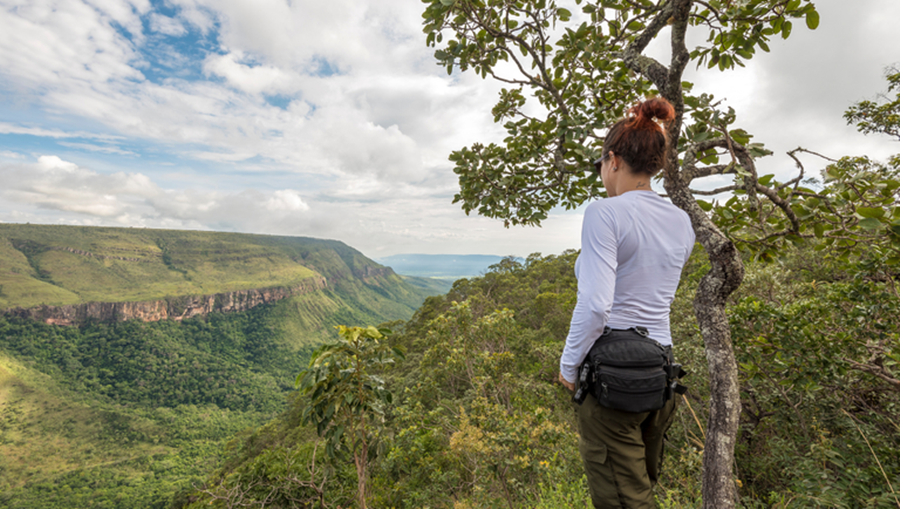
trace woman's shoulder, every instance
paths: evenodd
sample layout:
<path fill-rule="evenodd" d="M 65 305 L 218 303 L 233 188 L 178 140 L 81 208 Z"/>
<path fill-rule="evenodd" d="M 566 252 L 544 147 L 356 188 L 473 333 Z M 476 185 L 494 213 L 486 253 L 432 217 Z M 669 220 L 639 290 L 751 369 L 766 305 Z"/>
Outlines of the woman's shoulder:
<path fill-rule="evenodd" d="M 691 229 L 690 219 L 687 213 L 663 197 L 654 192 L 635 191 L 625 193 L 617 197 L 600 199 L 589 204 L 585 212 L 586 216 L 618 223 L 638 217 L 642 217 L 652 221 L 665 219 L 665 223 L 672 225 L 672 221 L 680 221 L 686 228 Z"/>
<path fill-rule="evenodd" d="M 631 191 L 615 197 L 601 198 L 589 204 L 587 210 L 602 211 L 600 210 L 619 211 L 625 211 L 633 209 L 635 207 L 640 207 L 645 200 L 658 203 L 660 202 L 669 203 L 669 202 L 654 192 L 650 191 Z"/>
<path fill-rule="evenodd" d="M 585 215 L 601 217 L 611 219 L 625 212 L 629 207 L 627 200 L 622 200 L 621 197 L 616 197 L 612 198 L 602 198 L 590 203 L 585 210 Z"/>

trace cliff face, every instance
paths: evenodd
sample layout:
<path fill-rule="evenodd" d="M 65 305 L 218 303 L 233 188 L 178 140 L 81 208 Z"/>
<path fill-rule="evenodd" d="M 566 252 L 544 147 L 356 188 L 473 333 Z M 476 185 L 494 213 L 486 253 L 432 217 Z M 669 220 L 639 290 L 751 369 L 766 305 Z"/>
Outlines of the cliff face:
<path fill-rule="evenodd" d="M 391 267 L 381 267 L 365 266 L 353 272 L 354 276 L 367 282 L 372 278 L 387 277 L 395 274 Z"/>
<path fill-rule="evenodd" d="M 343 242 L 319 239 L 230 233 L 142 229 L 0 224 L 0 314 L 24 317 L 52 324 L 70 325 L 92 320 L 105 322 L 138 319 L 145 321 L 180 320 L 213 312 L 238 312 L 295 295 L 325 288 L 346 299 L 348 306 L 368 311 L 393 309 L 388 316 L 404 316 L 425 299 L 420 291 L 394 276 L 392 268 L 379 265 Z M 375 296 L 370 291 L 393 302 L 383 302 L 373 307 L 367 301 Z M 233 290 L 237 288 L 256 288 L 252 290 Z"/>
<path fill-rule="evenodd" d="M 199 296 L 182 296 L 142 302 L 90 302 L 81 304 L 57 306 L 41 306 L 29 308 L 15 308 L 4 311 L 8 315 L 40 321 L 54 325 L 75 325 L 90 320 L 111 322 L 138 319 L 146 322 L 170 319 L 181 320 L 197 316 L 204 316 L 212 312 L 236 312 L 245 311 L 262 304 L 270 303 L 296 295 L 324 289 L 327 283 L 324 277 L 309 278 L 294 286 L 244 290 Z"/>

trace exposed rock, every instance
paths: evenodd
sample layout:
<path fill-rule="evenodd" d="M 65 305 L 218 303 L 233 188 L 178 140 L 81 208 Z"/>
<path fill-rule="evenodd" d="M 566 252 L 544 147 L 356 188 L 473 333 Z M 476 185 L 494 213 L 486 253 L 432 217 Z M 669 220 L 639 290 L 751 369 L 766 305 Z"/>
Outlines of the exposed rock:
<path fill-rule="evenodd" d="M 369 278 L 384 277 L 394 275 L 394 270 L 390 267 L 375 267 L 367 265 L 360 270 L 354 270 L 353 275 L 358 278 L 368 282 Z"/>
<path fill-rule="evenodd" d="M 49 250 L 64 251 L 83 256 L 100 259 L 107 259 L 127 261 L 146 263 L 152 261 L 147 259 L 128 257 L 112 256 L 98 255 L 94 253 L 85 251 L 70 247 L 50 247 Z"/>
<path fill-rule="evenodd" d="M 296 295 L 323 289 L 328 285 L 324 277 L 311 277 L 296 285 L 288 287 L 283 286 L 227 292 L 211 295 L 174 297 L 158 300 L 138 302 L 91 302 L 80 304 L 57 306 L 41 306 L 29 308 L 12 308 L 1 312 L 9 315 L 36 320 L 55 325 L 76 325 L 91 320 L 109 322 L 139 319 L 148 322 L 168 319 L 181 320 L 197 316 L 204 316 L 211 312 L 236 312 L 245 311 L 257 306 L 281 300 Z"/>

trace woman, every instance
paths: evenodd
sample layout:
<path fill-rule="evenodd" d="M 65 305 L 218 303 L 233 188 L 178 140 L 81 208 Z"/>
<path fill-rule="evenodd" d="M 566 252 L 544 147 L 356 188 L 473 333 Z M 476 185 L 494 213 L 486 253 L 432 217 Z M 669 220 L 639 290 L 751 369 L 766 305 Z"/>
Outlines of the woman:
<path fill-rule="evenodd" d="M 560 382 L 573 392 L 579 369 L 594 343 L 607 328 L 615 332 L 637 327 L 645 327 L 650 337 L 670 349 L 672 342 L 669 324 L 669 312 L 683 267 L 691 253 L 695 238 L 688 215 L 651 190 L 650 179 L 663 167 L 667 144 L 665 132 L 657 121 L 666 122 L 674 119 L 674 109 L 665 99 L 654 98 L 634 106 L 628 117 L 616 123 L 607 133 L 601 158 L 594 163 L 610 198 L 591 203 L 585 213 L 582 235 L 582 249 L 575 266 L 578 283 L 578 296 L 560 366 Z M 587 476 L 593 503 L 596 508 L 655 508 L 650 486 L 657 480 L 663 436 L 674 414 L 675 398 L 670 398 L 661 410 L 633 413 L 602 407 L 591 394 L 577 409 L 580 435 L 580 450 Z"/>

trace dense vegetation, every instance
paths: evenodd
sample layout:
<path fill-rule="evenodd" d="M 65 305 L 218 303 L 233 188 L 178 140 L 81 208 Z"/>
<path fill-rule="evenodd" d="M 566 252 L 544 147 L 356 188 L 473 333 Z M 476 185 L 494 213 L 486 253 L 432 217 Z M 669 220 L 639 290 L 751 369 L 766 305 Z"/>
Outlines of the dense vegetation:
<path fill-rule="evenodd" d="M 268 284 L 264 277 L 280 277 L 274 266 L 318 274 L 328 278 L 328 287 L 234 314 L 216 314 L 184 321 L 89 323 L 64 328 L 0 315 L 0 507 L 19 508 L 123 507 L 167 507 L 178 492 L 188 491 L 219 463 L 226 445 L 235 435 L 269 421 L 284 410 L 297 373 L 307 364 L 311 350 L 333 336 L 333 326 L 343 323 L 372 323 L 409 318 L 426 296 L 440 292 L 427 280 L 394 276 L 341 242 L 211 233 L 150 231 L 151 235 L 168 237 L 168 262 L 186 270 L 174 276 L 193 283 L 227 272 L 222 289 L 243 277 L 246 284 Z M 1 225 L 18 240 L 30 234 L 32 266 L 12 255 L 0 257 L 0 265 L 10 277 L 0 289 L 8 305 L 27 305 L 15 288 L 50 288 L 65 292 L 98 277 L 91 295 L 108 292 L 109 302 L 129 296 L 132 288 L 143 287 L 148 298 L 165 287 L 141 281 L 131 269 L 164 262 L 118 261 L 69 252 L 59 247 L 109 254 L 149 231 L 13 225 Z M 267 248 L 272 256 L 223 261 L 208 251 L 225 240 L 248 250 Z M 50 255 L 94 265 L 95 273 L 52 261 Z M 188 247 L 195 252 L 192 259 L 185 254 Z M 285 262 L 287 252 L 298 261 Z"/>
<path fill-rule="evenodd" d="M 544 508 L 587 507 L 570 396 L 554 381 L 576 291 L 573 270 L 575 252 L 554 256 L 530 256 L 523 264 L 507 259 L 480 278 L 458 281 L 447 296 L 430 298 L 390 341 L 407 352 L 385 375 L 394 397 L 383 424 L 373 427 L 380 441 L 370 463 L 370 507 L 533 507 Z M 729 312 L 739 362 L 743 406 L 737 454 L 737 473 L 743 507 L 896 507 L 900 480 L 900 409 L 898 331 L 900 327 L 900 300 L 883 270 L 864 259 L 848 263 L 808 248 L 789 250 L 775 263 L 748 262 L 745 285 L 730 299 Z M 229 459 L 207 481 L 205 489 L 182 501 L 197 500 L 191 507 L 236 507 L 238 503 L 268 500 L 267 507 L 347 507 L 355 498 L 356 476 L 349 457 L 330 460 L 314 432 L 299 425 L 306 403 L 299 397 L 285 414 L 236 443 Z M 685 270 L 673 310 L 672 322 L 678 358 L 690 368 L 690 391 L 669 434 L 664 477 L 654 491 L 663 507 L 699 507 L 701 456 L 709 395 L 703 344 L 692 312 L 691 295 L 708 266 L 697 252 Z"/>
<path fill-rule="evenodd" d="M 301 422 L 309 402 L 292 391 L 294 379 L 305 367 L 314 346 L 336 335 L 331 326 L 340 323 L 379 323 L 396 304 L 367 284 L 349 282 L 338 290 L 300 296 L 242 313 L 175 322 L 91 324 L 69 329 L 14 319 L 0 319 L 0 492 L 0 507 L 236 507 L 238 503 L 270 507 L 347 507 L 357 498 L 357 473 L 350 449 L 340 447 L 330 455 L 327 441 Z M 587 507 L 570 398 L 554 380 L 575 296 L 574 251 L 555 256 L 502 261 L 482 277 L 457 281 L 447 296 L 428 298 L 408 322 L 390 324 L 389 345 L 406 352 L 390 370 L 376 371 L 394 397 L 368 425 L 368 499 L 370 507 Z M 872 245 L 848 250 L 817 250 L 814 244 L 786 250 L 768 264 L 748 259 L 745 283 L 729 302 L 729 314 L 741 369 L 742 409 L 736 468 L 742 504 L 748 507 L 895 507 L 900 486 L 900 387 L 899 304 L 895 286 L 896 271 Z M 691 369 L 690 390 L 670 435 L 664 477 L 654 493 L 663 507 L 699 507 L 700 471 L 709 394 L 703 346 L 692 311 L 691 295 L 708 266 L 698 251 L 685 268 L 671 320 L 679 358 Z"/>
<path fill-rule="evenodd" d="M 3 484 L 0 503 L 5 507 L 165 507 L 175 491 L 184 488 L 215 461 L 225 438 L 248 426 L 256 425 L 282 410 L 290 377 L 281 374 L 298 369 L 307 348 L 293 352 L 285 348 L 267 348 L 266 308 L 259 308 L 248 314 L 214 315 L 207 321 L 196 319 L 183 322 L 92 324 L 80 328 L 51 326 L 19 319 L 0 319 L 0 349 L 3 361 L 2 417 L 0 423 L 0 472 Z M 280 353 L 280 361 L 271 367 L 266 364 Z"/>
<path fill-rule="evenodd" d="M 659 176 L 669 201 L 689 215 L 698 242 L 709 256 L 710 268 L 696 289 L 694 311 L 706 351 L 711 396 L 703 456 L 702 487 L 704 509 L 732 509 L 738 506 L 735 446 L 741 431 L 742 381 L 727 312 L 730 296 L 743 283 L 745 251 L 771 258 L 812 236 L 846 249 L 868 241 L 881 245 L 883 254 L 900 264 L 900 237 L 885 233 L 889 229 L 900 235 L 900 184 L 895 175 L 879 179 L 866 158 L 844 158 L 833 167 L 835 180 L 845 180 L 822 193 L 806 185 L 803 160 L 812 154 L 799 147 L 789 152 L 799 170 L 782 182 L 785 173 L 765 175 L 757 161 L 771 153 L 758 139 L 767 129 L 750 132 L 718 91 L 695 92 L 692 77 L 731 70 L 753 59 L 757 51 L 768 53 L 774 40 L 790 38 L 794 23 L 815 31 L 821 21 L 814 0 L 605 0 L 485 2 L 481 0 L 423 0 L 423 31 L 437 63 L 450 73 L 469 71 L 503 86 L 490 113 L 507 134 L 502 140 L 478 140 L 449 154 L 461 187 L 453 199 L 466 212 L 503 220 L 505 224 L 541 225 L 555 207 L 575 208 L 604 192 L 599 172 L 587 171 L 606 148 L 604 131 L 625 116 L 633 104 L 655 95 L 670 102 L 675 117 L 662 125 L 668 139 Z M 897 101 L 885 97 L 856 104 L 844 117 L 862 131 L 897 135 Z M 888 73 L 889 91 L 897 93 L 896 69 Z M 715 205 L 697 198 L 731 194 Z"/>

